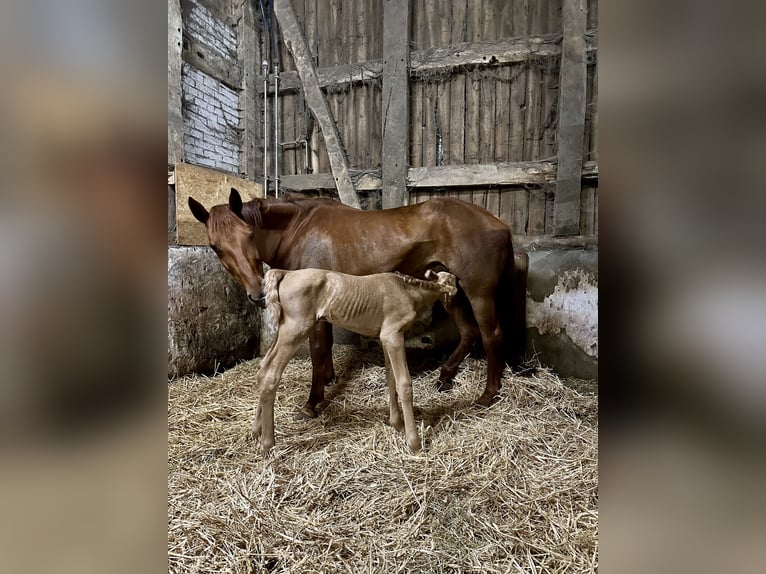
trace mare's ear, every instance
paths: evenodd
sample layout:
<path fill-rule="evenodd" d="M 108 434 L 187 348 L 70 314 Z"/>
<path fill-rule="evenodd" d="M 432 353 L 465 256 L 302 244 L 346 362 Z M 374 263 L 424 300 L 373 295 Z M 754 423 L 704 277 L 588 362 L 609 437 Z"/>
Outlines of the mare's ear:
<path fill-rule="evenodd" d="M 191 211 L 197 220 L 205 225 L 209 217 L 209 213 L 204 206 L 194 199 L 195 198 L 190 197 L 188 199 L 188 204 Z"/>
<path fill-rule="evenodd" d="M 239 193 L 236 189 L 232 187 L 229 198 L 229 204 L 230 208 L 235 215 L 244 220 L 242 213 L 242 208 L 243 206 L 241 197 Z"/>

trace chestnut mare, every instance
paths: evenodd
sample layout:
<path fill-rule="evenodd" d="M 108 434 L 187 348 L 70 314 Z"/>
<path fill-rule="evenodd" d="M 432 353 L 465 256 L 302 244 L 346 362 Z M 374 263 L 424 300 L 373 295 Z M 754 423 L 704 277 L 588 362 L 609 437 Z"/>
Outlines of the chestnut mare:
<path fill-rule="evenodd" d="M 502 356 L 502 331 L 498 315 L 497 295 L 513 300 L 514 256 L 509 226 L 478 206 L 449 197 L 432 199 L 423 203 L 379 211 L 361 211 L 329 198 L 288 200 L 274 199 L 256 199 L 243 204 L 240 194 L 232 188 L 228 203 L 207 209 L 190 196 L 189 206 L 196 219 L 205 224 L 210 244 L 227 270 L 245 288 L 249 300 L 264 306 L 262 287 L 264 262 L 273 268 L 288 270 L 318 268 L 356 275 L 365 275 L 392 271 L 423 278 L 427 270 L 447 270 L 458 278 L 461 291 L 446 308 L 455 321 L 460 334 L 459 345 L 441 368 L 438 385 L 439 390 L 448 390 L 460 364 L 480 335 L 487 355 L 487 379 L 485 391 L 477 400 L 478 405 L 489 406 L 499 390 L 504 363 Z M 324 386 L 334 378 L 331 324 L 321 320 L 309 336 L 313 372 L 310 395 L 303 411 L 312 418 L 317 415 L 316 407 L 324 398 Z"/>

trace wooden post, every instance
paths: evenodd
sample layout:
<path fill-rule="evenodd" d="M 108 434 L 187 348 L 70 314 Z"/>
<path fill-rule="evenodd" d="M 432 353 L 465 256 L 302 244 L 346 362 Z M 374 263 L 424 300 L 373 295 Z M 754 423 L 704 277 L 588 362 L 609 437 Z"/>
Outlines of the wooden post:
<path fill-rule="evenodd" d="M 257 76 L 261 65 L 257 55 L 257 46 L 255 30 L 255 17 L 253 9 L 253 2 L 247 1 L 242 5 L 238 28 L 238 57 L 242 72 L 241 88 L 239 96 L 239 106 L 242 111 L 241 120 L 241 126 L 243 130 L 240 152 L 240 169 L 248 178 L 254 181 L 259 174 L 258 165 L 258 142 L 262 134 L 259 120 L 259 101 Z"/>
<path fill-rule="evenodd" d="M 564 0 L 562 13 L 563 36 L 560 75 L 558 145 L 558 166 L 554 207 L 553 229 L 555 236 L 579 234 L 584 131 L 585 121 L 587 64 L 585 38 L 587 5 L 585 0 Z"/>
<path fill-rule="evenodd" d="M 312 57 L 292 4 L 291 0 L 274 0 L 274 11 L 280 25 L 283 39 L 294 60 L 304 90 L 306 102 L 317 121 L 324 137 L 331 167 L 341 201 L 353 207 L 360 208 L 359 199 L 349 174 L 348 161 L 333 117 L 324 94 L 320 87 Z"/>
<path fill-rule="evenodd" d="M 168 142 L 168 170 L 178 162 L 182 162 L 184 158 L 184 145 L 183 130 L 181 73 L 182 51 L 182 20 L 180 0 L 168 0 L 168 130 L 167 134 Z M 175 242 L 176 214 L 175 186 L 168 184 L 168 244 Z"/>
<path fill-rule="evenodd" d="M 182 21 L 180 0 L 168 0 L 168 165 L 183 161 L 184 153 L 183 130 L 183 121 L 181 107 L 181 72 L 182 50 Z"/>
<path fill-rule="evenodd" d="M 406 184 L 409 152 L 409 116 L 408 109 L 409 91 L 408 87 L 409 65 L 409 27 L 410 9 L 409 0 L 385 0 L 383 19 L 383 55 L 384 59 L 382 85 L 382 106 L 383 110 L 382 125 L 382 205 L 384 209 L 406 205 L 408 201 Z"/>

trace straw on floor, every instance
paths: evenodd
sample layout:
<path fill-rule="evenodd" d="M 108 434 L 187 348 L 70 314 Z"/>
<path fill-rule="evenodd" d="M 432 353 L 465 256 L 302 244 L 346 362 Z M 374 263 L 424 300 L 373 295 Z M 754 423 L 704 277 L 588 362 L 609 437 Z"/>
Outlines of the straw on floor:
<path fill-rule="evenodd" d="M 170 572 L 330 572 L 588 572 L 597 570 L 598 539 L 597 448 L 597 396 L 572 389 L 544 368 L 529 376 L 505 375 L 499 401 L 487 410 L 471 404 L 484 388 L 486 362 L 468 358 L 463 364 L 451 392 L 439 393 L 434 386 L 437 373 L 411 362 L 416 412 L 425 452 L 412 456 L 402 434 L 388 426 L 387 390 L 381 353 L 336 346 L 334 356 L 339 382 L 327 389 L 328 401 L 319 419 L 297 421 L 294 416 L 307 397 L 311 373 L 310 359 L 294 358 L 286 369 L 275 405 L 276 447 L 265 459 L 250 432 L 257 394 L 254 384 L 259 359 L 244 363 L 216 377 L 189 377 L 170 382 L 168 414 L 168 539 Z"/>

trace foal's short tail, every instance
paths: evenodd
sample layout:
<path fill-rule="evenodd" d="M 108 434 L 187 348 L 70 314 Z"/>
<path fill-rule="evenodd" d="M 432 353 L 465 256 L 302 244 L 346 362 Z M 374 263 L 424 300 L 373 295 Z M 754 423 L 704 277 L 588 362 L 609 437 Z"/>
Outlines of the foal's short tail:
<path fill-rule="evenodd" d="M 274 269 L 267 271 L 264 278 L 263 289 L 265 294 L 267 311 L 274 326 L 278 326 L 281 320 L 282 314 L 282 308 L 279 297 L 278 287 L 285 274 L 285 270 Z"/>

